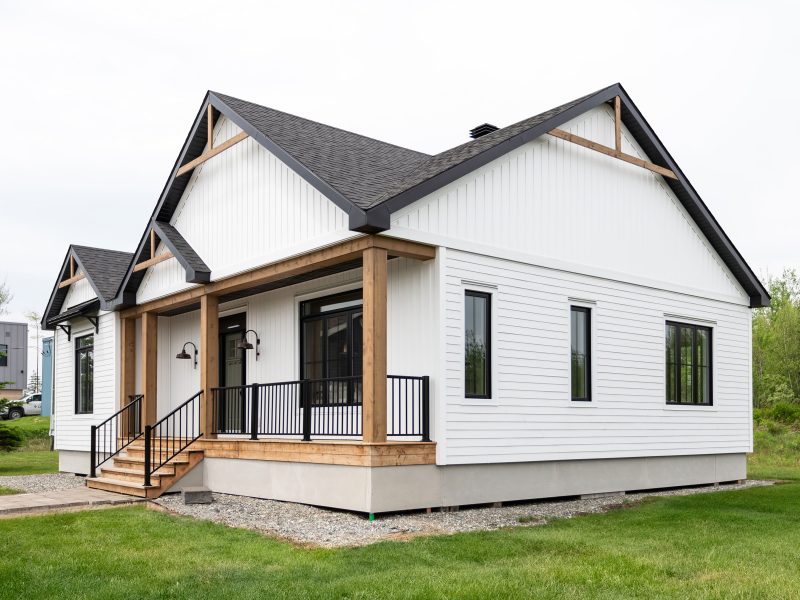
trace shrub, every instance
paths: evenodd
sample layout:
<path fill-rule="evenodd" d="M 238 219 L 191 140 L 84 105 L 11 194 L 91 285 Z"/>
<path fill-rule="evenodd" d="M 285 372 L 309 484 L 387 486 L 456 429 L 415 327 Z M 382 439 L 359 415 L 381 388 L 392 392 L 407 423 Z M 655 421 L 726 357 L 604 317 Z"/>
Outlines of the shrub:
<path fill-rule="evenodd" d="M 0 423 L 0 452 L 10 452 L 18 449 L 22 446 L 24 439 L 21 433 L 16 429 Z"/>
<path fill-rule="evenodd" d="M 794 403 L 784 402 L 779 402 L 770 408 L 771 415 L 774 420 L 790 425 L 796 425 L 800 424 L 800 405 Z"/>

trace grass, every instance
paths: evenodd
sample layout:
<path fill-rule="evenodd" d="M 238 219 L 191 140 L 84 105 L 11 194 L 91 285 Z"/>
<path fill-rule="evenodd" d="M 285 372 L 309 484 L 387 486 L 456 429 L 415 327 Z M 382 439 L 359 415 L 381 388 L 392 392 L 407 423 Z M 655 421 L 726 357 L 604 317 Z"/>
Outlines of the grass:
<path fill-rule="evenodd" d="M 33 416 L 11 421 L 3 421 L 7 426 L 16 428 L 23 434 L 25 441 L 22 449 L 8 453 L 0 453 L 0 476 L 17 475 L 26 475 L 58 472 L 58 453 L 49 450 L 50 444 L 49 435 L 50 417 Z"/>
<path fill-rule="evenodd" d="M 682 497 L 660 497 L 633 508 L 554 522 L 544 527 L 519 527 L 500 531 L 420 538 L 407 542 L 387 542 L 362 548 L 329 550 L 300 548 L 255 533 L 151 511 L 138 507 L 0 520 L 0 538 L 3 542 L 3 581 L 0 598 L 42 597 L 91 599 L 236 597 L 241 598 L 581 598 L 604 599 L 649 598 L 795 598 L 800 587 L 800 450 L 794 430 L 759 427 L 756 434 L 757 451 L 751 458 L 751 477 L 776 476 L 796 480 L 784 485 Z"/>
<path fill-rule="evenodd" d="M 17 494 L 20 493 L 19 491 L 11 488 L 0 486 L 0 496 Z"/>
<path fill-rule="evenodd" d="M 0 521 L 0 539 L 5 540 L 2 598 L 41 597 L 90 598 L 195 598 L 218 597 L 255 598 L 549 598 L 789 598 L 800 588 L 800 571 L 796 568 L 800 541 L 800 483 L 772 487 L 654 500 L 633 509 L 560 521 L 547 526 L 415 539 L 410 542 L 388 542 L 357 549 L 303 549 L 250 532 L 136 508 L 72 513 Z M 47 540 L 47 552 L 41 552 L 43 540 Z"/>
<path fill-rule="evenodd" d="M 800 479 L 800 432 L 794 427 L 772 421 L 768 421 L 755 426 L 754 433 L 754 453 L 748 457 L 748 478 L 779 479 L 795 480 Z"/>

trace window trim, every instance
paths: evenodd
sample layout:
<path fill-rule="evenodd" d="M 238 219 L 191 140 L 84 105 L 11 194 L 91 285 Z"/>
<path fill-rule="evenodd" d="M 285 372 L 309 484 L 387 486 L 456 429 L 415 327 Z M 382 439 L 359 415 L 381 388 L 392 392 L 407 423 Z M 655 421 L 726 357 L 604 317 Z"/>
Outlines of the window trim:
<path fill-rule="evenodd" d="M 90 349 L 93 355 L 95 347 L 94 342 L 95 333 L 91 332 L 74 338 L 74 415 L 92 415 L 94 406 L 94 391 L 93 384 L 94 384 L 93 375 L 94 365 L 92 361 L 92 406 L 90 411 L 83 411 L 79 410 L 80 400 L 80 355 Z M 79 347 L 79 341 L 88 337 L 92 337 L 92 345 L 83 348 Z"/>
<path fill-rule="evenodd" d="M 466 362 L 465 367 L 463 383 L 464 383 L 464 397 L 468 399 L 479 399 L 492 400 L 492 394 L 492 318 L 493 305 L 491 292 L 484 291 L 468 288 L 464 288 L 464 299 L 469 296 L 482 298 L 486 299 L 486 309 L 485 313 L 486 329 L 486 365 L 485 370 L 486 394 L 472 394 L 467 392 L 466 385 Z M 462 331 L 465 336 L 466 324 L 466 313 L 464 313 L 462 321 L 464 325 Z M 463 351 L 466 352 L 466 338 L 464 338 Z"/>
<path fill-rule="evenodd" d="M 569 344 L 570 348 L 569 352 L 570 386 L 570 402 L 591 403 L 593 400 L 593 374 L 592 370 L 593 366 L 593 334 L 592 336 L 593 322 L 592 307 L 575 304 L 571 304 L 569 313 L 570 319 L 569 336 Z M 572 349 L 571 345 L 572 341 L 572 312 L 582 312 L 587 315 L 586 330 L 587 361 L 586 368 L 587 377 L 586 388 L 587 393 L 585 398 L 577 398 L 572 396 Z"/>
<path fill-rule="evenodd" d="M 714 330 L 712 326 L 688 322 L 665 319 L 664 339 L 666 342 L 666 328 L 673 325 L 676 329 L 675 343 L 676 347 L 675 360 L 675 401 L 671 401 L 667 396 L 668 372 L 669 366 L 667 362 L 666 347 L 664 349 L 664 372 L 665 382 L 664 395 L 666 405 L 672 407 L 695 407 L 708 408 L 714 406 L 714 370 L 713 366 L 714 354 Z M 681 328 L 690 328 L 692 332 L 692 400 L 697 399 L 698 391 L 698 373 L 697 356 L 698 352 L 697 339 L 697 330 L 703 330 L 708 333 L 708 383 L 709 395 L 708 402 L 680 402 L 680 393 L 681 351 Z"/>

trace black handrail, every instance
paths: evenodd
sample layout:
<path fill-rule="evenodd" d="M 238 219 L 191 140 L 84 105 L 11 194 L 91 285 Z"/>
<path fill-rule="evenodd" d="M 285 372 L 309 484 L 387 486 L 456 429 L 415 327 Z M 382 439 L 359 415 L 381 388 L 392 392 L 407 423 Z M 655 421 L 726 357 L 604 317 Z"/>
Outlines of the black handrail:
<path fill-rule="evenodd" d="M 262 436 L 302 436 L 303 441 L 309 441 L 312 436 L 362 436 L 362 376 L 352 376 L 211 388 L 211 396 L 213 420 L 212 431 L 216 434 L 249 435 L 253 441 Z M 387 380 L 387 435 L 394 437 L 419 437 L 424 441 L 430 441 L 430 389 L 428 376 L 410 376 L 388 375 Z"/>
<path fill-rule="evenodd" d="M 152 426 L 146 425 L 144 429 L 144 441 L 145 445 L 144 454 L 144 486 L 150 486 L 152 475 L 203 435 L 200 429 L 200 416 L 202 391 L 200 391 L 161 419 Z"/>
<path fill-rule="evenodd" d="M 131 443 L 140 437 L 143 433 L 141 425 L 141 409 L 143 401 L 143 395 L 129 396 L 129 403 L 100 424 L 91 426 L 90 451 L 90 477 L 96 477 L 98 467 L 119 453 Z"/>

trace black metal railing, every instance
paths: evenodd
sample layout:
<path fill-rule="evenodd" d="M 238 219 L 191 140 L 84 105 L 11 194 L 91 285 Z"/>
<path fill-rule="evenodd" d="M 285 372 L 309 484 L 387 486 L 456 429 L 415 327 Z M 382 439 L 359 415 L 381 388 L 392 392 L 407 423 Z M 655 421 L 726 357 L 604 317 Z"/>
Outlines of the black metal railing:
<path fill-rule="evenodd" d="M 357 437 L 362 436 L 362 377 L 354 376 L 239 386 L 212 388 L 212 404 L 214 433 L 248 435 L 254 440 L 262 436 L 300 436 L 307 441 L 313 436 L 332 437 L 340 436 Z M 389 376 L 387 380 L 387 432 L 389 436 L 406 436 L 421 437 L 423 441 L 430 441 L 429 377 Z"/>
<path fill-rule="evenodd" d="M 421 436 L 422 441 L 430 441 L 430 395 L 429 376 L 402 376 L 388 375 L 387 406 L 387 436 Z"/>
<path fill-rule="evenodd" d="M 143 395 L 129 396 L 128 404 L 98 425 L 91 425 L 90 452 L 90 477 L 96 477 L 98 467 L 119 453 L 132 442 L 142 436 L 142 413 Z"/>
<path fill-rule="evenodd" d="M 195 441 L 201 437 L 200 420 L 202 391 L 200 391 L 153 425 L 145 425 L 144 430 L 144 486 L 151 486 L 151 475 L 156 472 Z"/>

